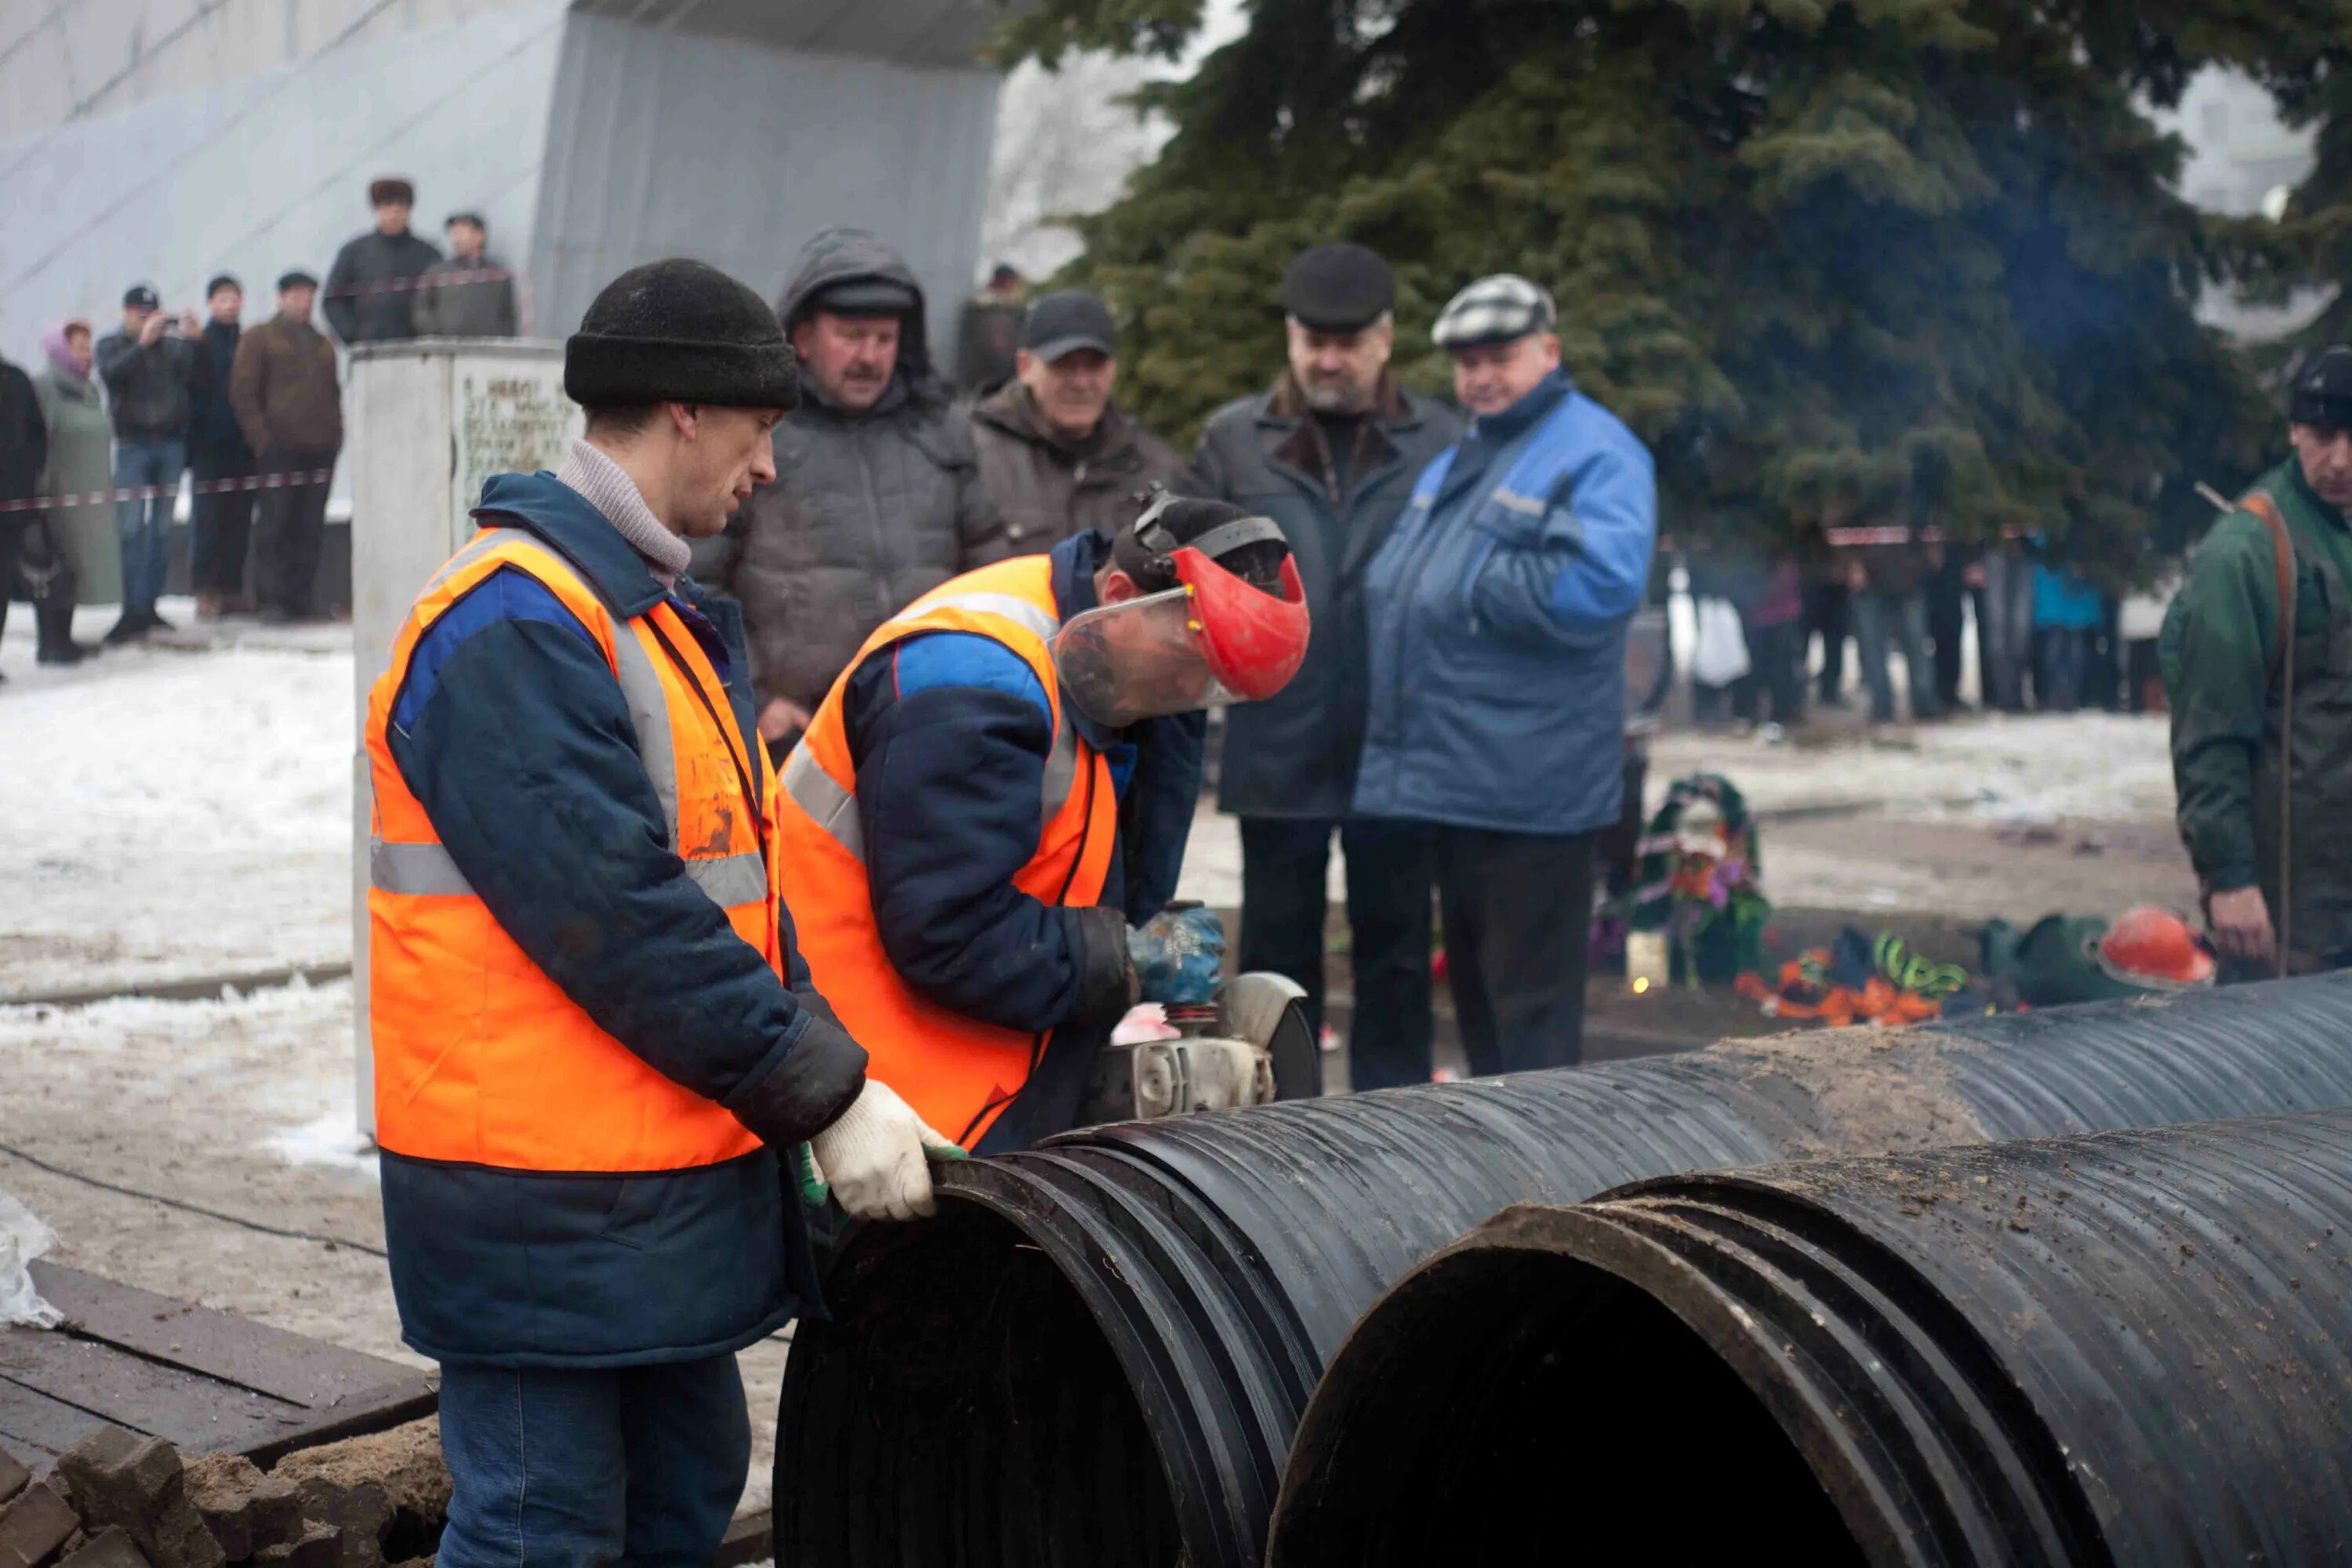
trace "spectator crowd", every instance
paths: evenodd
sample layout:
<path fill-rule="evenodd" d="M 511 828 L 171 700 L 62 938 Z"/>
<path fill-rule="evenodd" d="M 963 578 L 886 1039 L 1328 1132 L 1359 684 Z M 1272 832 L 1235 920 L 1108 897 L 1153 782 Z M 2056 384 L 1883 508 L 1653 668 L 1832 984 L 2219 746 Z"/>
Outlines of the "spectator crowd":
<path fill-rule="evenodd" d="M 2162 700 L 2156 643 L 2174 582 L 2130 595 L 2117 595 L 2089 577 L 2059 549 L 2029 536 L 1988 546 L 1948 544 L 1898 525 L 1838 516 L 1803 539 L 1798 559 L 1771 562 L 1737 549 L 1696 545 L 1663 554 L 1652 597 L 1664 600 L 1672 567 L 1679 559 L 1698 614 L 1698 638 L 1692 668 L 1694 716 L 1701 724 L 1727 724 L 1777 740 L 1819 710 L 1846 709 L 1849 673 L 1857 668 L 1869 723 L 1887 727 L 1905 715 L 1893 671 L 1894 655 L 1902 658 L 1910 720 L 1930 723 L 1965 711 L 1969 623 L 1974 625 L 1975 698 L 1987 711 L 2147 710 Z"/>
<path fill-rule="evenodd" d="M 1114 312 L 1083 289 L 1027 297 L 1009 267 L 962 305 L 954 367 L 933 363 L 923 289 L 901 256 L 870 233 L 835 228 L 810 241 L 776 307 L 803 365 L 803 401 L 776 426 L 774 468 L 719 539 L 698 542 L 694 574 L 739 600 L 748 626 L 761 734 L 782 763 L 867 638 L 919 596 L 964 573 L 1090 534 L 1111 540 L 1136 529 L 1155 488 L 1230 507 L 1280 526 L 1313 616 L 1304 663 L 1275 696 L 1226 710 L 1218 804 L 1240 819 L 1244 889 L 1238 964 L 1296 978 L 1315 1026 L 1322 1026 L 1327 866 L 1335 837 L 1345 854 L 1355 994 L 1350 1080 L 1364 1089 L 1431 1077 L 1433 906 L 1473 1069 L 1489 1072 L 1577 1060 L 1596 840 L 1620 819 L 1625 634 L 1649 575 L 1656 509 L 1648 452 L 1561 371 L 1552 298 L 1533 281 L 1501 274 L 1467 288 L 1429 328 L 1454 361 L 1456 405 L 1404 390 L 1390 373 L 1397 289 L 1388 263 L 1359 244 L 1318 245 L 1296 257 L 1269 323 L 1286 367 L 1270 386 L 1215 412 L 1187 458 L 1118 403 L 1120 347 Z M 1143 879 L 1181 856 L 1192 809 L 1133 781 L 1181 773 L 1145 756 L 1120 774 L 1122 836 Z"/>
<path fill-rule="evenodd" d="M 478 212 L 454 212 L 445 223 L 449 255 L 409 230 L 415 193 L 409 181 L 386 176 L 369 186 L 373 228 L 341 247 L 325 281 L 297 267 L 276 279 L 274 315 L 247 329 L 242 282 L 226 272 L 207 282 L 203 311 L 169 309 L 151 283 L 134 282 L 122 293 L 120 326 L 100 336 L 89 320 L 57 321 L 42 336 L 43 364 L 32 373 L 0 360 L 0 622 L 12 597 L 32 605 L 39 663 L 73 664 L 98 650 L 71 637 L 75 605 L 119 603 L 122 613 L 103 642 L 122 645 L 173 629 L 156 609 L 167 578 L 170 528 L 185 478 L 192 503 L 188 574 L 200 621 L 248 613 L 278 624 L 315 619 L 321 608 L 317 585 L 327 500 L 343 436 L 337 346 L 415 338 L 516 336 L 522 323 L 515 276 L 488 253 L 488 225 Z"/>
<path fill-rule="evenodd" d="M 1664 603 L 1678 566 L 1699 611 L 1694 716 L 1778 732 L 1846 698 L 1851 641 L 1873 724 L 1902 713 L 1892 660 L 1900 654 L 1915 721 L 1958 711 L 1971 617 L 1980 701 L 2011 711 L 2141 705 L 2152 689 L 2162 603 L 2121 602 L 2039 539 L 1966 550 L 1857 510 L 1822 515 L 1786 561 L 1692 540 L 1659 551 L 1654 473 L 1646 448 L 1561 369 L 1554 300 L 1536 281 L 1501 273 L 1465 287 L 1427 328 L 1454 365 L 1452 402 L 1408 392 L 1391 374 L 1397 289 L 1388 263 L 1360 244 L 1320 244 L 1296 257 L 1267 328 L 1284 364 L 1272 384 L 1216 410 L 1186 456 L 1119 403 L 1119 327 L 1105 300 L 1077 289 L 1033 295 L 1010 266 L 961 304 L 953 365 L 934 363 L 924 287 L 902 256 L 872 233 L 833 227 L 802 249 L 774 309 L 798 362 L 803 399 L 773 430 L 773 470 L 719 535 L 693 542 L 692 574 L 740 604 L 757 689 L 757 731 L 781 764 L 876 630 L 940 584 L 982 566 L 1135 530 L 1155 490 L 1220 503 L 1279 525 L 1313 614 L 1304 663 L 1276 695 L 1229 709 L 1215 773 L 1220 808 L 1239 819 L 1244 873 L 1239 966 L 1295 977 L 1321 1026 L 1327 865 L 1335 839 L 1344 853 L 1355 1002 L 1350 1077 L 1359 1089 L 1425 1080 L 1431 1069 L 1433 905 L 1473 1069 L 1485 1073 L 1576 1060 L 1597 849 L 1627 806 L 1625 647 L 1635 613 Z M 158 631 L 168 528 L 184 474 L 194 479 L 190 572 L 199 617 L 311 618 L 327 493 L 343 440 L 337 343 L 516 335 L 524 321 L 516 277 L 491 255 L 479 213 L 450 214 L 445 252 L 410 230 L 414 188 L 390 177 L 370 186 L 373 227 L 344 245 L 321 282 L 299 268 L 277 278 L 275 314 L 248 329 L 238 279 L 214 277 L 199 316 L 134 283 L 112 331 L 71 320 L 48 330 L 37 374 L 0 363 L 0 579 L 33 604 L 43 663 L 86 658 L 68 632 L 75 600 L 121 604 L 110 643 Z"/>

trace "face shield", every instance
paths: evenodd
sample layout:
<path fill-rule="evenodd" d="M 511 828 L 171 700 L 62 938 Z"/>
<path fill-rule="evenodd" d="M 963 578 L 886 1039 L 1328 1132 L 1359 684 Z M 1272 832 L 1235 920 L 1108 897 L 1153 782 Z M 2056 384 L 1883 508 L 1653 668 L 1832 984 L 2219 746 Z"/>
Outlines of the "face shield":
<path fill-rule="evenodd" d="M 1111 728 L 1223 703 L 1261 700 L 1281 689 L 1296 672 L 1306 652 L 1310 621 L 1295 562 L 1283 559 L 1279 598 L 1225 571 L 1197 548 L 1185 546 L 1170 556 L 1179 586 L 1085 612 L 1064 625 L 1054 644 L 1062 691 L 1089 719 Z"/>

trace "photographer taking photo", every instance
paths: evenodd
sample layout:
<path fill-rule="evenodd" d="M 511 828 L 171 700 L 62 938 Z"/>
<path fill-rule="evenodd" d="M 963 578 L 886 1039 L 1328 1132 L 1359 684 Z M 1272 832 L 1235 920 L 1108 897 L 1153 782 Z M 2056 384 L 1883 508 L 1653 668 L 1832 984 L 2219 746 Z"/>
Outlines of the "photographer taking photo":
<path fill-rule="evenodd" d="M 112 480 L 117 489 L 134 492 L 117 500 L 117 529 L 122 572 L 122 616 L 105 639 L 110 645 L 142 640 L 152 630 L 172 628 L 154 612 L 166 573 L 166 542 L 173 496 L 184 468 L 200 326 L 192 310 L 174 321 L 150 284 L 137 283 L 124 292 L 122 328 L 97 342 L 94 360 L 107 393 L 116 441 Z"/>

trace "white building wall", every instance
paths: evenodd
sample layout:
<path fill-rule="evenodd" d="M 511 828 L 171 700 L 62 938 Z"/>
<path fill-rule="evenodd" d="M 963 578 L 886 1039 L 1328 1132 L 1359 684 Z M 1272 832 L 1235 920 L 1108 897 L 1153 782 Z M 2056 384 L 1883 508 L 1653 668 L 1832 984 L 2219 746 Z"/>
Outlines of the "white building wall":
<path fill-rule="evenodd" d="M 192 90 L 223 87 L 263 69 L 293 64 L 341 44 L 377 40 L 440 26 L 512 4 L 516 0 L 10 0 L 0 7 L 0 139 Z"/>
<path fill-rule="evenodd" d="M 935 352 L 950 342 L 957 307 L 975 271 L 999 79 L 992 71 L 795 54 L 736 38 L 656 30 L 576 13 L 567 32 L 530 259 L 543 336 L 568 334 L 598 288 L 628 267 L 670 255 L 689 255 L 720 267 L 775 300 L 801 245 L 828 224 L 867 227 L 898 248 L 926 286 Z"/>
<path fill-rule="evenodd" d="M 356 47 L 341 47 L 64 122 L 0 144 L 0 353 L 27 361 L 49 322 L 82 315 L 106 331 L 118 321 L 121 290 L 136 279 L 154 283 L 169 307 L 200 306 L 204 280 L 223 270 L 245 279 L 251 318 L 268 315 L 269 285 L 281 271 L 299 266 L 323 277 L 340 244 L 369 226 L 365 185 L 378 174 L 406 174 L 419 186 L 418 230 L 437 238 L 440 216 L 456 207 L 478 206 L 491 221 L 494 247 L 509 255 L 528 250 L 564 15 L 563 0 L 525 0 Z M 97 0 L 96 9 L 124 9 L 129 0 Z"/>

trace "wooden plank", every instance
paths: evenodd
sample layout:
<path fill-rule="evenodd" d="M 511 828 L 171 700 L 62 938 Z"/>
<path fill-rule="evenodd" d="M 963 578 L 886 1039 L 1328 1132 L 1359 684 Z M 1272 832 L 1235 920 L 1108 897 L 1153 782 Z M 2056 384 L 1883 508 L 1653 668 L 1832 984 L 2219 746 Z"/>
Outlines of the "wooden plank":
<path fill-rule="evenodd" d="M 30 1266 L 36 1286 L 79 1334 L 122 1347 L 141 1356 L 323 1412 L 389 1384 L 409 1389 L 423 1382 L 422 1373 L 401 1364 L 44 1261 Z"/>
<path fill-rule="evenodd" d="M 0 1446 L 38 1473 L 92 1427 L 104 1424 L 99 1417 L 75 1406 L 0 1379 Z"/>
<path fill-rule="evenodd" d="M 710 1563 L 709 1568 L 740 1568 L 774 1557 L 772 1510 L 761 1509 L 736 1517 L 732 1521 Z"/>
<path fill-rule="evenodd" d="M 302 1405 L 142 1357 L 107 1344 L 58 1332 L 18 1329 L 0 1333 L 0 1381 L 72 1405 L 135 1432 L 162 1436 L 189 1455 L 242 1449 L 310 1423 L 312 1413 Z"/>

